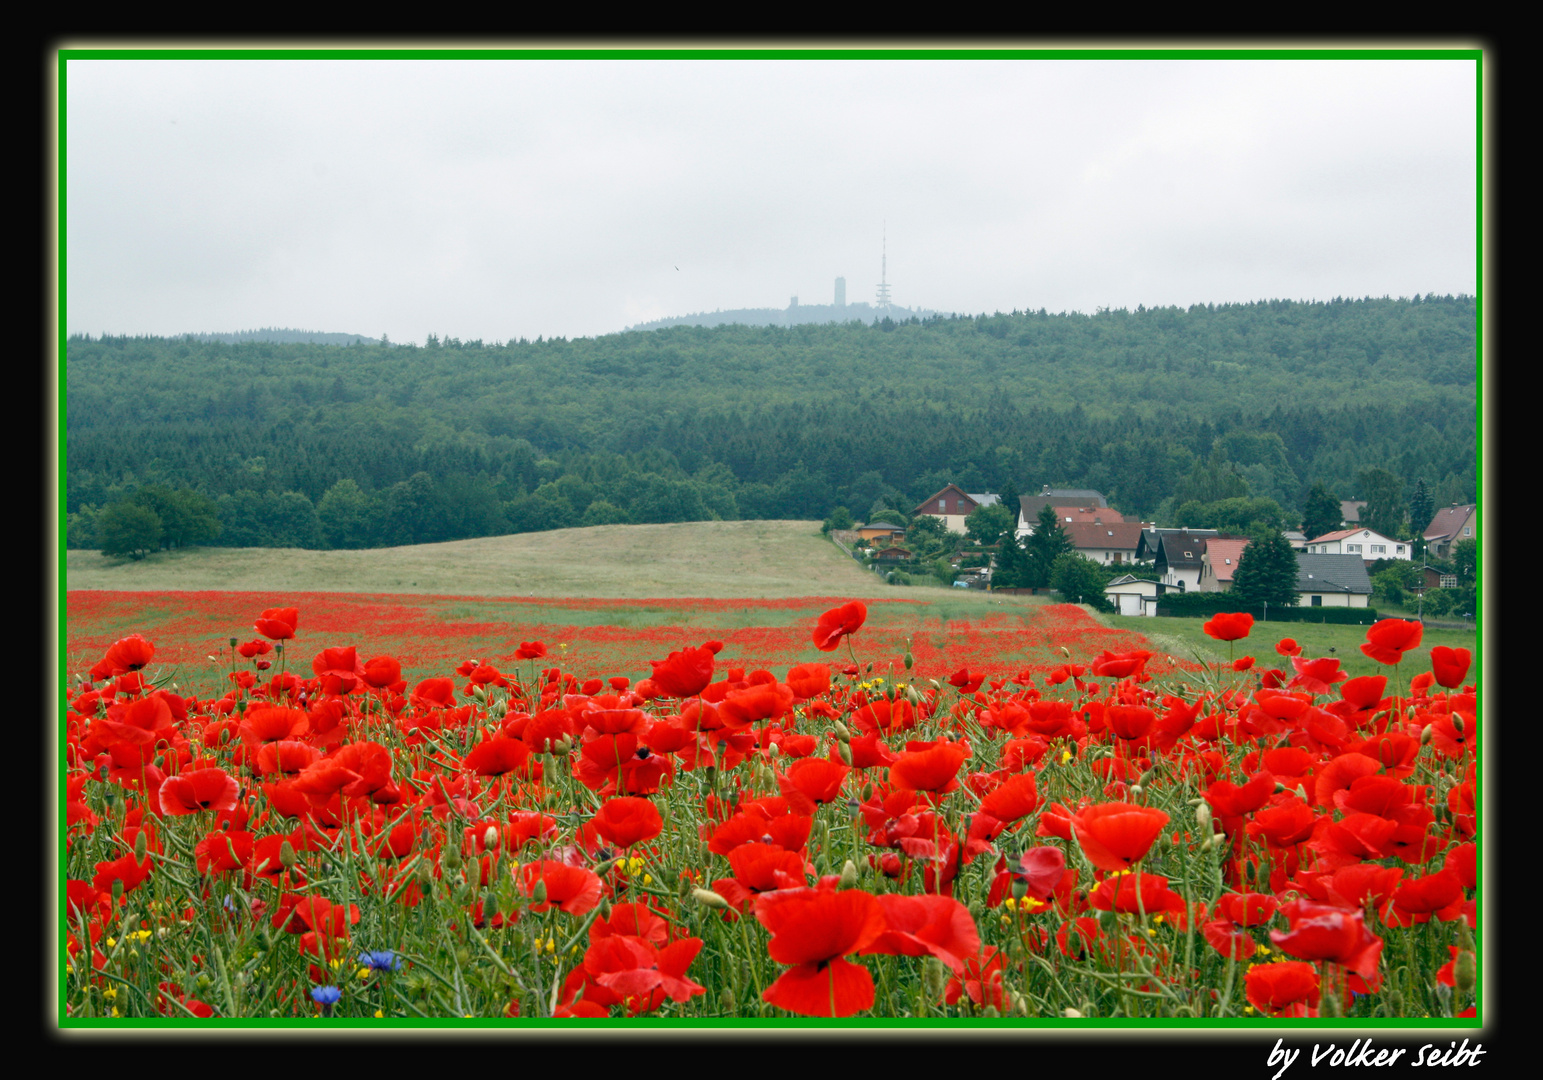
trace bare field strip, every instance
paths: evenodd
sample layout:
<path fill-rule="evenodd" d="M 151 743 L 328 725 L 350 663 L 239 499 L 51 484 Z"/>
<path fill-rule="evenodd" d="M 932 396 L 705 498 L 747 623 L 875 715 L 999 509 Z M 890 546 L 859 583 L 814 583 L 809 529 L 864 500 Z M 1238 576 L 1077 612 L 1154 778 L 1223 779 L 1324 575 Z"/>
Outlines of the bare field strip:
<path fill-rule="evenodd" d="M 68 551 L 66 569 L 68 590 L 175 591 L 349 592 L 518 597 L 574 597 L 632 599 L 670 597 L 783 597 L 828 596 L 900 598 L 909 595 L 938 595 L 938 589 L 896 589 L 861 567 L 820 534 L 818 521 L 738 521 L 648 525 L 615 525 L 522 534 L 386 549 L 320 551 L 258 548 L 205 548 L 159 553 L 140 561 L 108 559 L 93 551 Z"/>

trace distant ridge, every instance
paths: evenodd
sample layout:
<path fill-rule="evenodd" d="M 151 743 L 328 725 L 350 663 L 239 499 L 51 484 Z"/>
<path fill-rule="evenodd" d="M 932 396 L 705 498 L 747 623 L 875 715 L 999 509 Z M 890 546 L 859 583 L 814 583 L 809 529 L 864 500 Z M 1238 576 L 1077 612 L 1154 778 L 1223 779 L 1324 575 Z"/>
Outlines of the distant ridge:
<path fill-rule="evenodd" d="M 319 332 L 281 328 L 265 328 L 231 333 L 190 333 L 179 336 L 201 342 L 219 342 L 229 344 L 248 342 L 298 343 L 341 345 L 377 345 L 381 343 L 379 339 L 356 334 Z"/>
<path fill-rule="evenodd" d="M 914 318 L 928 318 L 941 313 L 930 309 L 910 309 L 893 304 L 886 312 L 866 302 L 843 304 L 794 304 L 782 309 L 770 308 L 733 309 L 658 319 L 626 327 L 627 331 L 651 330 L 677 326 L 700 326 L 709 327 L 727 324 L 758 326 L 784 326 L 851 322 L 873 323 L 887 316 L 897 322 Z"/>

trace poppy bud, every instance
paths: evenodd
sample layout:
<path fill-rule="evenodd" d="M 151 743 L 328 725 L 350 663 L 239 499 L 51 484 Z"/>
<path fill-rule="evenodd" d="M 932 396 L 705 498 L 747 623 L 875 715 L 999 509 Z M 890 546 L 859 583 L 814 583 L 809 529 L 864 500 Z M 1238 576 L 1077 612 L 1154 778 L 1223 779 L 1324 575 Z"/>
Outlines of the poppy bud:
<path fill-rule="evenodd" d="M 593 871 L 597 876 L 602 878 L 619 863 L 624 862 L 624 857 L 614 857 L 603 861 L 597 864 Z"/>
<path fill-rule="evenodd" d="M 1208 837 L 1213 834 L 1213 814 L 1208 803 L 1203 802 L 1196 808 L 1195 815 L 1196 822 L 1200 832 L 1203 836 Z"/>
<path fill-rule="evenodd" d="M 134 843 L 134 858 L 137 863 L 142 863 L 146 857 L 148 846 L 148 833 L 142 826 L 136 835 Z"/>
<path fill-rule="evenodd" d="M 1084 1013 L 1075 1008 L 1068 1007 L 1063 1010 L 1063 1017 L 1070 1019 L 1080 1019 L 1084 1017 Z"/>
<path fill-rule="evenodd" d="M 732 1014 L 736 1007 L 736 1001 L 735 996 L 731 987 L 726 985 L 720 997 L 720 1002 L 725 1012 Z"/>
<path fill-rule="evenodd" d="M 867 673 L 871 673 L 874 669 L 874 663 L 870 662 L 867 666 L 866 671 Z"/>
<path fill-rule="evenodd" d="M 230 647 L 235 648 L 238 644 L 238 639 L 232 636 L 229 640 Z"/>
<path fill-rule="evenodd" d="M 431 886 L 434 878 L 432 865 L 429 860 L 423 859 L 419 861 L 417 868 L 417 874 L 419 879 L 420 887 L 426 889 Z"/>
<path fill-rule="evenodd" d="M 1462 996 L 1466 997 L 1472 994 L 1476 985 L 1476 957 L 1473 952 L 1463 951 L 1457 955 L 1454 965 L 1454 982 L 1457 992 Z"/>
<path fill-rule="evenodd" d="M 531 894 L 533 901 L 537 904 L 542 904 L 546 902 L 548 894 L 546 883 L 544 878 L 538 880 Z"/>
<path fill-rule="evenodd" d="M 490 921 L 500 914 L 498 895 L 491 888 L 486 892 L 483 904 L 483 915 L 485 920 Z"/>
<path fill-rule="evenodd" d="M 850 767 L 853 765 L 853 758 L 850 744 L 846 742 L 837 742 L 838 753 L 844 763 Z"/>
<path fill-rule="evenodd" d="M 279 858 L 281 864 L 285 870 L 293 870 L 297 862 L 297 854 L 295 849 L 290 841 L 286 840 L 281 844 Z"/>
<path fill-rule="evenodd" d="M 768 758 L 773 758 L 777 756 L 781 753 L 780 748 L 776 743 L 767 748 L 766 754 Z"/>
<path fill-rule="evenodd" d="M 871 782 L 865 782 L 861 790 L 862 799 L 865 802 L 871 799 L 873 795 L 873 786 Z"/>
<path fill-rule="evenodd" d="M 122 897 L 124 889 L 124 884 L 122 878 L 114 878 L 111 884 L 111 892 L 114 905 Z"/>
<path fill-rule="evenodd" d="M 1403 1016 L 1404 1010 L 1404 998 L 1401 992 L 1396 989 L 1388 991 L 1387 999 L 1390 1015 L 1397 1017 Z"/>
<path fill-rule="evenodd" d="M 701 888 L 694 888 L 691 895 L 697 902 L 707 907 L 718 910 L 726 910 L 729 906 L 727 900 L 717 892 Z"/>
<path fill-rule="evenodd" d="M 850 731 L 840 720 L 834 722 L 833 727 L 837 738 L 843 742 L 849 742 L 852 736 Z"/>
<path fill-rule="evenodd" d="M 1458 920 L 1458 939 L 1460 947 L 1465 950 L 1471 951 L 1475 951 L 1475 943 L 1472 933 L 1465 920 Z"/>
<path fill-rule="evenodd" d="M 987 1004 L 982 1011 L 983 1017 L 990 1019 L 1000 1017 L 1000 1012 L 994 1004 Z"/>
<path fill-rule="evenodd" d="M 1433 735 L 1433 725 L 1427 724 L 1422 730 L 1420 741 L 1422 746 L 1427 745 L 1431 742 Z"/>
<path fill-rule="evenodd" d="M 1452 721 L 1454 729 L 1460 734 L 1464 732 L 1465 728 L 1464 720 L 1462 715 L 1458 713 L 1452 713 Z"/>
<path fill-rule="evenodd" d="M 483 845 L 485 850 L 490 851 L 496 851 L 500 843 L 500 835 L 496 826 L 490 825 L 486 830 L 483 837 Z"/>
<path fill-rule="evenodd" d="M 480 703 L 486 703 L 486 692 L 484 686 L 475 686 L 472 691 L 471 697 Z"/>
<path fill-rule="evenodd" d="M 442 860 L 442 865 L 446 870 L 453 871 L 459 869 L 463 861 L 457 845 L 449 844 L 443 849 Z"/>
<path fill-rule="evenodd" d="M 1022 901 L 1027 894 L 1028 890 L 1028 881 L 1015 875 L 1012 879 L 1011 884 L 1011 889 L 1012 895 L 1015 901 Z"/>
<path fill-rule="evenodd" d="M 1144 787 L 1139 783 L 1132 786 L 1130 790 L 1132 797 L 1139 797 L 1143 794 Z"/>
<path fill-rule="evenodd" d="M 905 668 L 909 671 L 914 667 L 914 658 L 908 647 L 903 659 Z"/>
<path fill-rule="evenodd" d="M 914 686 L 906 686 L 906 699 L 914 706 L 919 706 L 922 702 L 921 694 L 916 690 Z"/>
<path fill-rule="evenodd" d="M 856 886 L 858 882 L 858 872 L 856 864 L 850 859 L 844 863 L 838 884 L 838 888 L 843 890 L 850 889 Z"/>
<path fill-rule="evenodd" d="M 928 954 L 923 961 L 923 973 L 924 985 L 929 996 L 935 999 L 941 997 L 944 991 L 947 978 L 948 970 L 941 960 L 934 956 Z"/>
<path fill-rule="evenodd" d="M 1296 796 L 1304 802 L 1308 802 L 1308 797 L 1303 784 L 1300 781 L 1295 791 Z"/>

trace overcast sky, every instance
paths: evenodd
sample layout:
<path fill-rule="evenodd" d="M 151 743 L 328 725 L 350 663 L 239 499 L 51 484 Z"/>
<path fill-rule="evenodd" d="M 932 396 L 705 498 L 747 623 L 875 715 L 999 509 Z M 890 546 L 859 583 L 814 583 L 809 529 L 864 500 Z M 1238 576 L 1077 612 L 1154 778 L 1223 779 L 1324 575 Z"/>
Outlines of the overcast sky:
<path fill-rule="evenodd" d="M 1474 60 L 937 60 L 455 61 L 413 60 L 70 60 L 67 72 L 67 324 L 70 332 L 164 334 L 284 327 L 423 341 L 427 333 L 483 340 L 605 334 L 644 320 L 724 308 L 830 303 L 835 276 L 846 276 L 848 301 L 874 300 L 884 230 L 894 303 L 970 313 L 1044 307 L 1052 311 L 1254 300 L 1476 291 L 1476 74 Z"/>

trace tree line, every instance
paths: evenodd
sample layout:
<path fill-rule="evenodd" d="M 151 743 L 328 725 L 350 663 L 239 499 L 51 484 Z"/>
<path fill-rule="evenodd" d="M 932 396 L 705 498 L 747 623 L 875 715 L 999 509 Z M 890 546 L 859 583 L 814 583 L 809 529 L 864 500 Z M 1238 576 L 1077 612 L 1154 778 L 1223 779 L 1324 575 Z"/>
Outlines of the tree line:
<path fill-rule="evenodd" d="M 1205 515 L 1263 516 L 1272 501 L 1285 518 L 1300 517 L 1316 482 L 1337 497 L 1356 497 L 1363 473 L 1379 468 L 1404 480 L 1406 501 L 1420 479 L 1437 505 L 1470 500 L 1476 488 L 1473 301 L 1467 297 L 1304 304 L 1281 302 L 1063 316 L 1035 312 L 871 326 L 686 327 L 589 339 L 347 346 L 145 338 L 71 338 L 66 353 L 66 481 L 71 543 L 90 544 L 97 515 L 147 485 L 194 492 L 217 506 L 218 543 L 375 546 L 599 523 L 740 518 L 824 518 L 839 504 L 860 515 L 881 499 L 910 508 L 951 481 L 978 492 L 1013 484 L 1097 488 L 1125 513 L 1198 525 Z"/>

